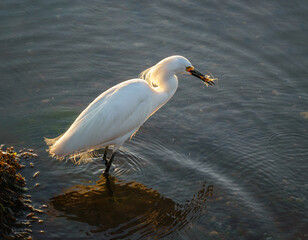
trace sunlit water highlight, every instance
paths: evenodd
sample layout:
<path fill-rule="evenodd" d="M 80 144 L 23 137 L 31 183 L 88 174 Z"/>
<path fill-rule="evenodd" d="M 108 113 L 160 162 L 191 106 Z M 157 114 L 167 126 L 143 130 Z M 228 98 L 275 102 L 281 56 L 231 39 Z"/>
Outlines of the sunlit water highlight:
<path fill-rule="evenodd" d="M 176 203 L 171 199 L 161 196 L 158 192 L 148 188 L 140 183 L 134 182 L 125 183 L 120 181 L 113 177 L 107 179 L 103 176 L 93 185 L 78 185 L 69 189 L 63 194 L 53 197 L 50 203 L 51 205 L 48 212 L 51 215 L 60 216 L 72 221 L 77 221 L 86 223 L 93 227 L 90 231 L 92 233 L 102 233 L 101 237 L 107 237 L 111 239 L 122 239 L 126 237 L 139 239 L 146 238 L 162 238 L 184 227 L 194 219 L 199 217 L 206 207 L 206 199 L 212 195 L 213 191 L 213 186 L 202 187 L 193 197 L 184 204 L 180 204 Z"/>

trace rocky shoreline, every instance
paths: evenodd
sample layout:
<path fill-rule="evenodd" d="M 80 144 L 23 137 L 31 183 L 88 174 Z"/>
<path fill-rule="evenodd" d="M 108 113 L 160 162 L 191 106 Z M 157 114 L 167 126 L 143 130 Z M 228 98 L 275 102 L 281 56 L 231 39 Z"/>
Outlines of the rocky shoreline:
<path fill-rule="evenodd" d="M 21 150 L 17 153 L 13 147 L 5 148 L 3 144 L 0 147 L 0 239 L 32 239 L 31 234 L 32 233 L 31 224 L 35 222 L 42 223 L 43 221 L 36 216 L 37 213 L 41 214 L 44 213 L 44 205 L 37 209 L 30 204 L 32 203 L 31 196 L 28 192 L 29 190 L 26 186 L 26 179 L 17 171 L 26 166 L 21 164 L 23 162 L 33 158 L 37 158 L 37 154 L 33 153 L 33 150 L 29 149 Z M 38 176 L 40 172 L 35 172 L 32 177 L 34 178 Z M 30 162 L 28 166 L 33 167 L 33 163 Z"/>

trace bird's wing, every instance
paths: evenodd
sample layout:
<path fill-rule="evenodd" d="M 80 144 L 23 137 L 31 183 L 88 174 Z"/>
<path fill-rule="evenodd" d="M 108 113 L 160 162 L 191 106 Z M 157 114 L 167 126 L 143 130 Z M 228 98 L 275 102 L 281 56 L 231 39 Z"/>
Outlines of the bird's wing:
<path fill-rule="evenodd" d="M 136 130 L 140 127 L 153 111 L 152 100 L 153 91 L 144 80 L 136 79 L 126 81 L 111 88 L 98 97 L 82 112 L 70 127 L 50 148 L 50 153 L 62 157 L 66 155 L 70 155 L 79 151 L 91 149 L 95 146 L 101 145 L 121 137 L 124 135 Z"/>

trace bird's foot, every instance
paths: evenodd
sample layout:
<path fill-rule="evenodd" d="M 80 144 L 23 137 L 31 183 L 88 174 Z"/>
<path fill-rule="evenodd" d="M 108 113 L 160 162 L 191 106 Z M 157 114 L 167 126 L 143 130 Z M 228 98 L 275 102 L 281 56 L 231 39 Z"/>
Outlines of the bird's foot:
<path fill-rule="evenodd" d="M 105 171 L 104 172 L 103 174 L 105 177 L 106 178 L 108 179 L 109 175 L 109 172 Z"/>

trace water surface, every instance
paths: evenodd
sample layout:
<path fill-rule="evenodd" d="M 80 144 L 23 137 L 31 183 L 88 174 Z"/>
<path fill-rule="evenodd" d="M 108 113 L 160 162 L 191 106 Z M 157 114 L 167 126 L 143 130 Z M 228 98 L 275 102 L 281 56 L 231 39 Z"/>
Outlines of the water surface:
<path fill-rule="evenodd" d="M 304 1 L 147 1 L 121 1 L 117 3 L 108 1 L 24 1 L 4 0 L 0 5 L 0 60 L 1 91 L 0 142 L 21 148 L 30 147 L 39 153 L 39 160 L 34 160 L 35 168 L 41 172 L 39 178 L 28 181 L 29 187 L 40 181 L 39 188 L 31 190 L 34 205 L 48 204 L 48 214 L 43 216 L 44 224 L 33 224 L 33 235 L 36 240 L 42 238 L 38 230 L 45 230 L 44 239 L 66 238 L 81 239 L 130 239 L 145 238 L 186 239 L 305 239 L 308 235 L 307 199 L 308 188 L 307 165 L 308 151 L 307 14 L 308 4 Z M 115 159 L 110 186 L 101 177 L 104 166 L 99 158 L 88 164 L 76 166 L 69 162 L 58 162 L 47 155 L 43 137 L 55 137 L 64 132 L 84 108 L 103 91 L 124 80 L 136 77 L 140 72 L 163 58 L 175 54 L 185 55 L 201 72 L 210 72 L 220 79 L 215 87 L 207 87 L 195 78 L 180 75 L 178 91 L 170 102 L 148 120 L 133 139 L 125 144 Z M 32 170 L 25 168 L 23 174 L 31 177 Z"/>

